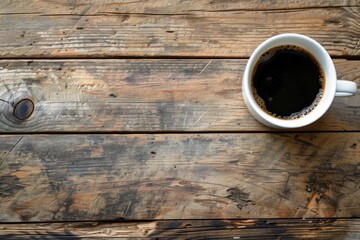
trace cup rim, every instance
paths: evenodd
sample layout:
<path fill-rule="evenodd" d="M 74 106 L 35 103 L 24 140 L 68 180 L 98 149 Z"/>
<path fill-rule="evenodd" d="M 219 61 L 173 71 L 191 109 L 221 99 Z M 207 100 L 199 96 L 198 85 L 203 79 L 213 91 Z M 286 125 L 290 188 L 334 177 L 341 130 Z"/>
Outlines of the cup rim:
<path fill-rule="evenodd" d="M 313 39 L 304 35 L 293 33 L 286 33 L 282 34 L 276 35 L 266 40 L 257 47 L 251 55 L 246 66 L 243 79 L 243 91 L 245 95 L 247 106 L 250 107 L 254 110 L 250 112 L 259 120 L 264 120 L 266 125 L 281 128 L 296 128 L 308 125 L 316 121 L 327 111 L 331 104 L 335 95 L 336 87 L 336 73 L 335 68 L 330 56 L 324 48 L 317 42 Z M 308 115 L 295 119 L 282 119 L 272 116 L 261 108 L 255 101 L 251 88 L 252 74 L 253 68 L 259 57 L 265 52 L 271 48 L 288 44 L 299 45 L 311 53 L 317 60 L 323 69 L 326 67 L 326 73 L 324 69 L 325 81 L 325 86 L 324 93 L 317 106 Z M 314 53 L 301 44 L 294 44 L 299 41 L 308 43 L 315 48 L 317 52 Z M 286 43 L 278 44 L 273 43 L 284 41 L 286 40 Z M 322 58 L 322 62 L 318 59 L 319 54 Z M 255 116 L 253 112 L 253 111 L 255 111 Z"/>

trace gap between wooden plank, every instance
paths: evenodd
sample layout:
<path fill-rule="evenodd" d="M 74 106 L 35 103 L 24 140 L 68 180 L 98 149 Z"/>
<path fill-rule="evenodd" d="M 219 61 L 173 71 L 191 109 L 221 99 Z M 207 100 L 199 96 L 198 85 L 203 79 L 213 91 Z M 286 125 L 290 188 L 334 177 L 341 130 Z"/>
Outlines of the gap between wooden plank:
<path fill-rule="evenodd" d="M 360 222 L 360 217 L 334 217 L 326 218 L 322 217 L 314 218 L 258 218 L 254 218 L 212 218 L 190 219 L 192 218 L 186 219 L 155 219 L 157 220 L 150 219 L 144 220 L 140 219 L 136 219 L 130 220 L 120 218 L 116 219 L 89 220 L 69 220 L 61 221 L 57 220 L 53 221 L 36 221 L 8 222 L 0 222 L 0 225 L 25 225 L 48 224 L 58 224 L 75 223 L 73 224 L 80 223 L 120 223 L 118 224 L 127 223 L 135 223 L 139 222 L 140 223 L 153 222 L 155 221 L 161 223 L 161 222 L 184 221 L 193 221 L 197 222 L 204 221 L 236 221 L 257 220 L 270 221 L 277 221 L 281 222 L 290 221 L 304 221 L 304 222 L 308 221 L 323 222 L 333 222 L 337 220 L 352 221 L 352 220 Z"/>
<path fill-rule="evenodd" d="M 80 132 L 74 132 L 70 131 L 66 132 L 59 131 L 49 132 L 45 131 L 27 132 L 8 132 L 10 133 L 4 132 L 0 133 L 0 136 L 18 136 L 31 134 L 32 135 L 60 135 L 58 134 L 65 135 L 96 135 L 100 134 L 121 135 L 132 135 L 155 134 L 160 134 L 173 135 L 182 134 L 186 135 L 199 134 L 205 134 L 203 135 L 212 134 L 270 134 L 285 134 L 290 133 L 288 134 L 305 133 L 359 133 L 360 130 L 356 131 L 332 131 L 326 130 L 312 131 L 290 130 L 274 129 L 270 131 L 146 131 L 134 131 L 130 132 L 124 131 L 117 131 L 119 132 L 113 131 L 109 132 L 105 131 Z"/>
<path fill-rule="evenodd" d="M 169 56 L 165 55 L 161 56 L 162 55 L 154 56 L 137 56 L 101 56 L 95 57 L 97 56 L 91 56 L 59 57 L 35 57 L 37 56 L 31 57 L 26 56 L 12 57 L 0 57 L 0 61 L 3 60 L 8 60 L 12 61 L 17 60 L 40 60 L 38 61 L 47 60 L 53 61 L 60 60 L 58 61 L 65 60 L 117 60 L 126 59 L 133 60 L 139 59 L 145 60 L 149 59 L 166 60 L 168 59 L 173 60 L 180 59 L 189 60 L 193 60 L 197 59 L 202 60 L 210 59 L 210 60 L 214 59 L 235 60 L 239 59 L 243 60 L 244 59 L 248 61 L 249 57 L 245 57 L 239 56 L 240 57 L 232 56 L 196 56 L 192 57 L 188 56 L 175 55 Z M 354 60 L 360 60 L 360 56 L 354 55 L 355 56 L 349 55 L 345 55 L 339 56 L 335 55 L 331 55 L 332 59 Z"/>

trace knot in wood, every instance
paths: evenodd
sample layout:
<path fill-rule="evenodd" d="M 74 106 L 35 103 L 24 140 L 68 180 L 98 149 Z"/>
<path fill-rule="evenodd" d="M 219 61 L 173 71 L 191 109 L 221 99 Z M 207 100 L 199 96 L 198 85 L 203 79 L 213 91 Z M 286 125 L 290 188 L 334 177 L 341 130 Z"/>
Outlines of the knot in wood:
<path fill-rule="evenodd" d="M 14 109 L 13 113 L 16 118 L 20 120 L 24 120 L 30 117 L 33 112 L 34 108 L 34 103 L 29 99 L 23 99 L 16 103 L 15 107 L 14 105 Z"/>

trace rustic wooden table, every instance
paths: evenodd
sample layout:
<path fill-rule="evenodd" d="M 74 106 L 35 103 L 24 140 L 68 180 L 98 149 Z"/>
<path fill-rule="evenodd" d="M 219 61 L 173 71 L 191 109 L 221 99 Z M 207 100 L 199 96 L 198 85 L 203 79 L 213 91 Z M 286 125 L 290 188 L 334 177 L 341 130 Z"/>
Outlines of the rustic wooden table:
<path fill-rule="evenodd" d="M 268 128 L 255 121 L 244 105 L 241 89 L 241 80 L 247 59 L 256 46 L 269 37 L 280 33 L 293 32 L 308 35 L 322 44 L 333 57 L 339 77 L 360 83 L 360 0 L 317 1 L 313 0 L 291 1 L 152 0 L 60 1 L 35 0 L 31 1 L 6 0 L 0 2 L 0 162 L 0 237 L 14 239 L 32 236 L 36 238 L 166 237 L 231 238 L 275 238 L 360 239 L 360 95 L 336 99 L 324 117 L 308 127 L 286 132 Z"/>

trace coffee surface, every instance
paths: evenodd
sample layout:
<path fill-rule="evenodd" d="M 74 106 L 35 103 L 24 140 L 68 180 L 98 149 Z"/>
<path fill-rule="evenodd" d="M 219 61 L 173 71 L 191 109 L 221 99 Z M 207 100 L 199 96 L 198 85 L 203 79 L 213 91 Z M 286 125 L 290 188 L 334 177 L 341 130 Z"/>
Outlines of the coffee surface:
<path fill-rule="evenodd" d="M 315 107 L 320 100 L 322 95 L 325 82 L 324 74 L 317 61 L 309 52 L 297 46 L 289 45 L 278 47 L 271 49 L 261 56 L 256 65 L 253 73 L 252 84 L 252 90 L 257 103 L 268 113 L 278 118 L 289 119 L 295 119 L 307 114 Z"/>

